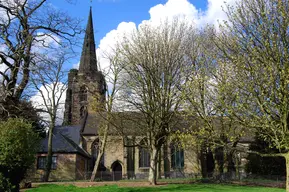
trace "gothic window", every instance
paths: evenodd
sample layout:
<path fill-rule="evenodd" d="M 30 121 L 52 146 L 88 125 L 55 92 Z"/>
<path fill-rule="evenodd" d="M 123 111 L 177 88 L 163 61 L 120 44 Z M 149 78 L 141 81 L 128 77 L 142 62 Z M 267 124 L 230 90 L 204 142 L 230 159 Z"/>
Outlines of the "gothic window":
<path fill-rule="evenodd" d="M 144 139 L 140 142 L 139 153 L 139 167 L 142 168 L 149 168 L 150 166 L 150 154 L 148 148 Z"/>
<path fill-rule="evenodd" d="M 87 101 L 87 87 L 85 86 L 83 86 L 80 88 L 79 97 L 80 102 L 85 101 Z"/>
<path fill-rule="evenodd" d="M 98 139 L 96 140 L 92 143 L 91 150 L 91 152 L 93 164 L 93 167 L 97 158 L 98 157 L 100 144 Z M 101 159 L 99 168 L 101 171 L 105 171 L 106 167 L 105 169 L 104 162 L 104 153 Z"/>
<path fill-rule="evenodd" d="M 179 169 L 184 168 L 184 151 L 181 147 L 174 143 L 170 145 L 171 153 L 171 167 L 175 169 Z"/>

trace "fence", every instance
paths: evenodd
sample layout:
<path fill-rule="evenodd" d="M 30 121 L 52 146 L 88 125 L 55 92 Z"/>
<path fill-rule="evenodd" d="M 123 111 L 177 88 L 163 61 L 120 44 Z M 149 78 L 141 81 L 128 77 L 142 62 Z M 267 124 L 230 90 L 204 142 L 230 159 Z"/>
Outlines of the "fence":
<path fill-rule="evenodd" d="M 209 178 L 205 178 L 205 180 L 212 181 L 222 182 L 237 181 L 250 181 L 261 182 L 265 181 L 274 182 L 284 182 L 287 177 L 280 175 L 257 175 L 241 173 L 235 173 L 231 174 L 227 173 L 221 174 L 214 174 Z M 145 181 L 148 177 L 148 172 L 134 173 L 136 172 L 128 172 L 125 174 L 121 171 L 116 171 L 112 172 L 106 171 L 99 171 L 96 176 L 95 181 L 109 181 L 130 180 Z M 201 173 L 185 173 L 180 170 L 175 170 L 158 175 L 158 179 L 166 179 L 167 182 L 174 181 L 180 181 L 184 180 L 189 182 L 190 181 L 195 181 L 203 178 Z M 53 181 L 86 181 L 90 179 L 92 172 L 85 172 L 80 178 L 76 178 L 70 179 L 66 177 L 57 177 L 53 176 L 49 178 Z M 31 178 L 31 181 L 43 181 L 43 174 L 38 173 L 38 174 L 35 178 Z"/>

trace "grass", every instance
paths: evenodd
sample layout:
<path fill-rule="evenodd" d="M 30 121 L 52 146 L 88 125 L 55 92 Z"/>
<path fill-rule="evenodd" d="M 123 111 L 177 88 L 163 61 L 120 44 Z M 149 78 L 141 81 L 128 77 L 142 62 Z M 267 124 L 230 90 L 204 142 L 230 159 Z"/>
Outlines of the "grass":
<path fill-rule="evenodd" d="M 172 184 L 167 186 L 147 187 L 119 187 L 115 185 L 110 186 L 94 187 L 80 188 L 70 185 L 71 186 L 51 185 L 42 185 L 37 188 L 28 190 L 28 192 L 256 192 L 285 192 L 285 189 L 270 188 L 260 187 L 240 186 L 232 185 L 227 185 L 205 184 L 180 184 L 176 185 Z"/>
<path fill-rule="evenodd" d="M 157 182 L 175 183 L 181 183 L 190 182 L 199 181 L 200 179 L 201 178 L 196 179 L 198 178 L 170 178 L 164 179 L 164 178 L 162 179 L 158 179 Z M 135 180 L 129 179 L 124 179 L 122 180 L 117 181 L 120 182 L 148 182 L 148 180 L 146 179 L 133 179 Z"/>

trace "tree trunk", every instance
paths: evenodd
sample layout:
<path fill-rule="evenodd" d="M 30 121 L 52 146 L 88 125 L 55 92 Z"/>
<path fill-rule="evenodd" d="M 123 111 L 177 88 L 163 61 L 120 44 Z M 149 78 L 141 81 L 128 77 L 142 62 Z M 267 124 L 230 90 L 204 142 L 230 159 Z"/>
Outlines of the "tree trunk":
<path fill-rule="evenodd" d="M 155 185 L 158 183 L 156 182 L 157 176 L 157 161 L 158 149 L 154 146 L 153 145 L 152 150 L 150 154 L 150 161 L 149 176 L 148 180 L 151 185 Z"/>
<path fill-rule="evenodd" d="M 207 158 L 207 153 L 206 146 L 203 144 L 202 144 L 200 152 L 200 156 L 201 168 L 202 178 L 206 178 L 208 177 L 207 166 L 207 161 L 206 156 Z"/>
<path fill-rule="evenodd" d="M 218 169 L 218 173 L 220 176 L 221 178 L 224 172 L 224 147 L 219 147 L 215 149 L 215 158 L 217 162 Z"/>
<path fill-rule="evenodd" d="M 287 153 L 284 157 L 286 161 L 286 192 L 289 192 L 289 153 Z"/>
<path fill-rule="evenodd" d="M 100 162 L 105 150 L 107 139 L 109 126 L 108 123 L 105 127 L 103 139 L 101 143 L 101 148 L 99 150 L 97 158 L 95 162 L 94 168 L 91 176 L 90 182 L 93 182 L 95 179 L 97 173 L 98 167 L 99 169 Z M 107 121 L 110 122 L 110 121 L 111 120 Z"/>
<path fill-rule="evenodd" d="M 52 141 L 53 135 L 54 123 L 51 123 L 49 130 L 48 145 L 48 150 L 46 162 L 46 166 L 44 175 L 43 180 L 44 182 L 48 182 L 49 181 L 50 171 L 51 173 L 52 157 Z"/>
<path fill-rule="evenodd" d="M 159 179 L 161 179 L 161 172 L 162 160 L 161 162 L 162 158 L 162 155 L 161 150 L 162 149 L 158 150 L 158 154 L 157 157 L 158 155 L 157 168 L 158 166 L 157 177 Z"/>
<path fill-rule="evenodd" d="M 235 179 L 236 169 L 234 161 L 234 151 L 230 151 L 229 153 L 228 151 L 227 158 L 227 162 L 228 164 L 227 169 L 228 175 L 228 179 Z"/>
<path fill-rule="evenodd" d="M 103 152 L 99 152 L 101 153 L 98 153 L 97 159 L 96 159 L 93 171 L 91 177 L 90 182 L 93 182 L 95 179 L 97 172 L 98 169 L 100 164 L 101 159 L 103 155 Z"/>
<path fill-rule="evenodd" d="M 235 150 L 236 147 L 238 143 L 239 142 L 235 141 L 232 146 L 232 149 L 228 151 L 230 152 L 227 153 L 227 170 L 229 178 L 227 179 L 235 179 L 236 177 L 236 167 L 234 161 L 234 155 L 236 151 Z"/>
<path fill-rule="evenodd" d="M 213 154 L 210 148 L 209 147 L 206 155 L 207 172 L 208 178 L 212 178 L 213 176 L 213 175 L 215 168 L 215 163 Z"/>
<path fill-rule="evenodd" d="M 168 155 L 168 149 L 167 142 L 165 142 L 163 149 L 164 149 L 164 153 L 163 151 L 164 157 L 164 172 L 165 178 L 170 178 L 170 172 L 169 174 L 170 169 L 170 165 Z"/>

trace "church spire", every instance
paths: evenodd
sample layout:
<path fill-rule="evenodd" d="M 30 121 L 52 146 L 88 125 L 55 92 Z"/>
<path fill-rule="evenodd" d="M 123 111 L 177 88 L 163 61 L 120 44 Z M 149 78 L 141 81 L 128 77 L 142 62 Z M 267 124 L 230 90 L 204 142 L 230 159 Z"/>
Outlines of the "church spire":
<path fill-rule="evenodd" d="M 87 75 L 97 71 L 97 64 L 95 48 L 94 34 L 92 16 L 92 10 L 90 6 L 90 10 L 85 35 L 82 52 L 79 69 L 79 73 L 81 74 L 85 74 Z"/>

